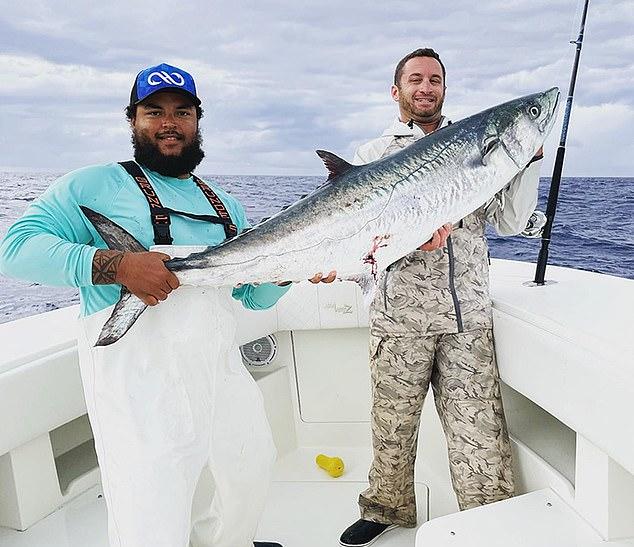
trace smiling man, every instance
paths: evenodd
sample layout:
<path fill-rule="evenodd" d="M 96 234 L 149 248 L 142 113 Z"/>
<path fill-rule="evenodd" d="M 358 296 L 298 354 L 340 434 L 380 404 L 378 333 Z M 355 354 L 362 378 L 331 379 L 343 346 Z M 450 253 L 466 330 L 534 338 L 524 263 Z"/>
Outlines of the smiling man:
<path fill-rule="evenodd" d="M 0 247 L 0 273 L 44 284 L 76 286 L 80 289 L 81 313 L 79 333 L 80 366 L 87 408 L 93 430 L 107 508 L 111 547 L 251 547 L 276 455 L 259 390 L 241 362 L 234 340 L 236 326 L 231 309 L 231 297 L 251 310 L 270 308 L 289 289 L 274 284 L 244 285 L 236 289 L 178 289 L 179 279 L 164 266 L 167 254 L 144 251 L 153 244 L 216 245 L 249 226 L 242 205 L 214 183 L 203 181 L 192 173 L 204 157 L 198 124 L 203 112 L 192 76 L 179 68 L 164 63 L 141 71 L 135 78 L 126 114 L 131 127 L 135 161 L 92 166 L 68 173 L 53 184 L 9 230 Z M 108 348 L 93 348 L 96 336 L 124 287 L 152 307 L 123 340 Z M 83 205 L 111 219 L 134 236 L 136 253 L 109 248 L 79 207 Z M 279 544 L 255 542 L 258 547 L 273 547 Z"/>
<path fill-rule="evenodd" d="M 532 161 L 491 200 L 453 226 L 444 225 L 419 249 L 388 267 L 379 281 L 377 293 L 370 309 L 370 362 L 372 382 L 372 438 L 374 457 L 369 474 L 369 487 L 359 495 L 361 518 L 344 531 L 339 542 L 346 547 L 368 546 L 388 530 L 398 527 L 415 527 L 417 522 L 414 476 L 420 416 L 424 400 L 430 384 L 447 441 L 452 481 L 460 509 L 466 509 L 508 498 L 514 493 L 511 453 L 500 393 L 499 379 L 493 344 L 491 302 L 488 290 L 488 251 L 484 230 L 487 222 L 503 235 L 517 234 L 523 229 L 536 204 L 541 149 Z M 416 49 L 398 62 L 390 95 L 398 103 L 399 115 L 381 136 L 359 147 L 354 162 L 360 165 L 386 157 L 450 123 L 442 114 L 446 88 L 446 71 L 439 56 L 432 48 Z"/>
<path fill-rule="evenodd" d="M 443 66 L 438 59 L 432 56 L 415 56 L 397 66 L 394 84 L 391 89 L 391 95 L 394 100 L 399 103 L 399 121 L 404 119 L 412 130 L 414 122 L 425 134 L 435 130 L 441 123 L 445 91 L 445 72 Z"/>

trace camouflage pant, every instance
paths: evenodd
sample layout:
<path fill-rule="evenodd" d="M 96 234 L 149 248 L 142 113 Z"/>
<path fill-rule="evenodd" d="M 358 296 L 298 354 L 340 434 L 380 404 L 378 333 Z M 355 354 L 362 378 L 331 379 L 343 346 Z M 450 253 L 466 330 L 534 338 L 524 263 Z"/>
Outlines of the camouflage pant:
<path fill-rule="evenodd" d="M 414 471 L 420 415 L 425 397 L 431 380 L 436 405 L 447 441 L 452 482 L 461 510 L 512 497 L 514 491 L 511 452 L 500 393 L 499 376 L 494 351 L 492 330 L 484 330 L 416 338 L 386 338 L 370 337 L 372 388 L 373 395 L 372 424 L 374 458 L 369 475 L 370 487 L 358 497 L 363 519 L 408 527 L 416 526 L 416 508 L 414 484 Z"/>

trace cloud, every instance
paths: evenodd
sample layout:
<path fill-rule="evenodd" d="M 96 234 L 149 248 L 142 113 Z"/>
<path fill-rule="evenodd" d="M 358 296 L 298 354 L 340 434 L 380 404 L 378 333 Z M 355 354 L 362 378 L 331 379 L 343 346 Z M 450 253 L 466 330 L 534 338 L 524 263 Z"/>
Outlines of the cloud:
<path fill-rule="evenodd" d="M 296 3 L 279 0 L 263 3 L 253 1 L 169 3 L 158 0 L 129 3 L 121 0 L 92 5 L 74 0 L 58 4 L 38 0 L 5 5 L 0 17 L 0 68 L 6 76 L 0 91 L 2 112 L 10 153 L 1 163 L 27 169 L 45 167 L 63 170 L 87 163 L 123 159 L 130 155 L 128 129 L 122 113 L 135 73 L 143 67 L 163 60 L 188 69 L 196 78 L 206 114 L 202 122 L 208 159 L 201 169 L 206 172 L 283 174 L 322 174 L 322 166 L 312 150 L 324 147 L 349 158 L 358 144 L 380 134 L 397 112 L 389 93 L 395 63 L 407 52 L 426 45 L 439 50 L 448 69 L 446 113 L 455 120 L 510 98 L 556 85 L 566 91 L 575 47 L 567 43 L 577 35 L 581 3 L 577 0 L 489 0 L 478 3 L 460 0 L 445 4 L 399 0 L 386 4 L 367 0 L 349 3 L 329 0 Z M 595 123 L 601 115 L 616 124 L 616 111 L 627 118 L 632 102 L 634 43 L 631 30 L 634 14 L 631 0 L 591 4 L 577 89 L 575 113 L 594 108 L 586 123 Z M 624 159 L 574 157 L 578 172 L 632 173 Z M 594 132 L 576 124 L 570 135 L 586 148 L 603 148 Z M 613 126 L 629 139 L 629 128 Z"/>
<path fill-rule="evenodd" d="M 632 176 L 634 152 L 634 106 L 615 103 L 604 103 L 598 105 L 573 107 L 570 125 L 566 164 L 566 171 L 574 176 Z M 582 171 L 579 166 L 584 166 Z"/>
<path fill-rule="evenodd" d="M 86 65 L 65 65 L 54 63 L 40 57 L 32 57 L 13 55 L 0 55 L 0 70 L 4 76 L 0 94 L 8 100 L 27 103 L 40 100 L 60 99 L 66 101 L 72 99 L 83 98 L 93 100 L 106 99 L 116 95 L 124 95 L 126 87 L 130 85 L 129 75 L 121 73 L 100 70 Z"/>

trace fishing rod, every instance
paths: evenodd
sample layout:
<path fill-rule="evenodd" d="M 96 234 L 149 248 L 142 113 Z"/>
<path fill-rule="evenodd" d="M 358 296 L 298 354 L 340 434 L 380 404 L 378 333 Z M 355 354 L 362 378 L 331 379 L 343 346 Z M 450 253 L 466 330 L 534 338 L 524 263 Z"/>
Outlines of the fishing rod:
<path fill-rule="evenodd" d="M 542 239 L 534 281 L 535 285 L 544 285 L 545 274 L 548 258 L 548 250 L 551 239 L 551 234 L 556 210 L 563 167 L 568 126 L 573 101 L 573 97 L 581 51 L 588 8 L 589 0 L 585 0 L 579 35 L 576 41 L 571 41 L 570 44 L 576 44 L 576 51 L 564 116 L 561 135 L 554 165 L 546 212 L 546 223 L 543 230 Z"/>

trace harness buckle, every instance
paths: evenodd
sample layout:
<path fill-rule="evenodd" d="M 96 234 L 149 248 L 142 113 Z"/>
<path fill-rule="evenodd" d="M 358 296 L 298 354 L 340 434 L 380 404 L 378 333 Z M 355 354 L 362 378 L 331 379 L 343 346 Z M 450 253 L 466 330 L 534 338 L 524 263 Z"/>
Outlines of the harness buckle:
<path fill-rule="evenodd" d="M 157 223 L 153 225 L 154 232 L 155 238 L 155 243 L 159 245 L 172 245 L 173 239 L 170 235 L 169 223 Z"/>

